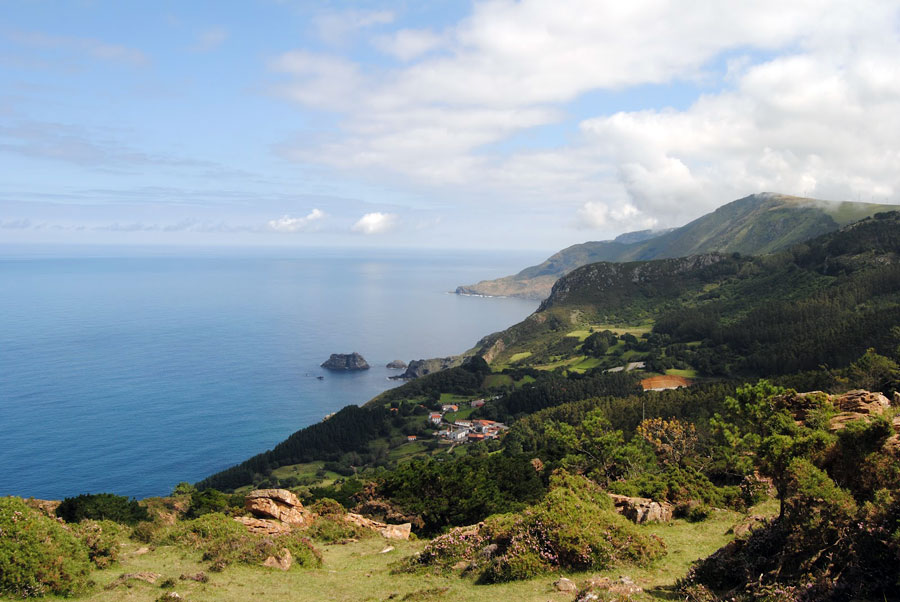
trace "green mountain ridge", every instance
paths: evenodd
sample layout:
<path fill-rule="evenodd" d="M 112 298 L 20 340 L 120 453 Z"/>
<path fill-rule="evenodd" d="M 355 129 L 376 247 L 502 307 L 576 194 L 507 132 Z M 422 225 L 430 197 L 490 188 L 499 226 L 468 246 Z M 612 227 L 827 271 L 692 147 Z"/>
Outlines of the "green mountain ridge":
<path fill-rule="evenodd" d="M 581 266 L 599 261 L 622 262 L 681 257 L 711 252 L 759 255 L 774 252 L 837 229 L 850 223 L 882 211 L 895 210 L 896 206 L 852 202 L 830 201 L 771 193 L 759 193 L 733 201 L 681 227 L 657 232 L 645 231 L 624 234 L 611 241 L 592 241 L 574 245 L 560 251 L 540 264 L 523 269 L 518 274 L 458 287 L 456 293 L 492 296 L 511 296 L 538 299 L 546 298 L 557 278 Z"/>

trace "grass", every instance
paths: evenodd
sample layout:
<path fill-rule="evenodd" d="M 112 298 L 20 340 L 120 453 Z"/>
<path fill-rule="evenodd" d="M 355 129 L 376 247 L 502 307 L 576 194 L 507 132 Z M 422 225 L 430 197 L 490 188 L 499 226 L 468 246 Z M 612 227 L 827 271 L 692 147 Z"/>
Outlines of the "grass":
<path fill-rule="evenodd" d="M 319 461 L 315 462 L 305 463 L 283 466 L 272 471 L 273 476 L 282 479 L 290 477 L 295 477 L 299 479 L 318 478 L 317 474 L 324 466 L 324 462 Z M 325 485 L 329 485 L 338 479 L 343 478 L 337 473 L 326 470 L 324 478 L 319 481 Z"/>
<path fill-rule="evenodd" d="M 508 360 L 510 364 L 518 362 L 527 358 L 531 356 L 533 352 L 527 351 L 525 352 L 521 352 L 513 354 Z"/>
<path fill-rule="evenodd" d="M 571 367 L 570 370 L 577 372 L 584 372 L 600 365 L 602 359 L 598 358 L 588 357 L 581 361 Z"/>
<path fill-rule="evenodd" d="M 470 399 L 468 396 L 464 396 L 450 393 L 441 393 L 440 398 L 440 403 L 445 404 L 468 405 Z"/>
<path fill-rule="evenodd" d="M 232 565 L 220 573 L 210 572 L 198 553 L 170 546 L 160 546 L 140 556 L 135 553 L 142 544 L 128 542 L 123 549 L 123 562 L 109 569 L 91 574 L 97 586 L 92 594 L 80 599 L 99 602 L 126 600 L 139 602 L 155 600 L 168 591 L 175 591 L 191 601 L 242 601 L 254 599 L 328 600 L 333 601 L 435 600 L 443 602 L 477 602 L 512 599 L 522 602 L 571 601 L 574 594 L 557 592 L 551 584 L 562 575 L 580 583 L 593 576 L 629 576 L 644 589 L 634 600 L 674 599 L 671 589 L 675 581 L 686 573 L 692 561 L 710 554 L 730 540 L 729 530 L 742 516 L 726 510 L 714 510 L 709 519 L 698 524 L 683 521 L 639 527 L 664 538 L 669 554 L 648 567 L 620 566 L 598 573 L 550 574 L 530 580 L 496 585 L 475 585 L 472 580 L 452 574 L 391 574 L 391 564 L 422 549 L 426 541 L 392 541 L 374 537 L 345 545 L 320 546 L 324 557 L 323 567 L 318 569 L 281 571 L 259 567 Z M 162 574 L 155 585 L 135 580 L 107 591 L 103 589 L 123 573 L 152 572 Z M 181 574 L 194 574 L 204 570 L 209 578 L 208 584 L 178 580 Z M 174 580 L 174 586 L 164 589 L 159 586 L 166 578 Z M 380 553 L 390 545 L 394 551 Z M 769 509 L 764 504 L 753 511 Z"/>
<path fill-rule="evenodd" d="M 390 450 L 388 456 L 391 461 L 400 461 L 411 458 L 410 457 L 422 454 L 427 451 L 425 445 L 422 441 L 416 441 L 412 442 L 406 443 Z"/>
<path fill-rule="evenodd" d="M 690 379 L 693 379 L 697 377 L 697 371 L 693 369 L 669 369 L 665 371 L 665 375 L 670 375 L 679 376 Z"/>
<path fill-rule="evenodd" d="M 444 415 L 444 420 L 450 422 L 457 420 L 463 420 L 468 418 L 472 413 L 475 409 L 468 405 L 466 401 L 466 405 L 456 412 L 449 412 Z"/>

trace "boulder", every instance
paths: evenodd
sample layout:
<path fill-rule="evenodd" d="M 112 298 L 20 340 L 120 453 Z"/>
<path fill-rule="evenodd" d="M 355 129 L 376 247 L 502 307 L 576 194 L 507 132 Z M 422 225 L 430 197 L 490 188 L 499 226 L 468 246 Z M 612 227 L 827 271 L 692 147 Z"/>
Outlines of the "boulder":
<path fill-rule="evenodd" d="M 667 522 L 672 520 L 673 510 L 672 505 L 666 502 L 658 502 L 648 498 L 639 498 L 613 494 L 609 494 L 614 504 L 616 511 L 630 520 L 636 523 L 659 522 Z"/>
<path fill-rule="evenodd" d="M 381 523 L 367 518 L 361 515 L 354 513 L 349 513 L 344 517 L 347 522 L 355 524 L 359 526 L 377 531 L 384 537 L 390 539 L 408 539 L 411 531 L 411 523 L 406 523 L 399 525 Z"/>
<path fill-rule="evenodd" d="M 840 395 L 833 396 L 832 401 L 836 409 L 841 412 L 849 412 L 866 415 L 871 414 L 882 414 L 890 405 L 889 400 L 881 393 L 862 390 L 852 390 Z"/>
<path fill-rule="evenodd" d="M 387 369 L 400 370 L 404 370 L 407 368 L 407 364 L 401 360 L 393 360 L 386 365 Z"/>
<path fill-rule="evenodd" d="M 264 489 L 251 491 L 245 498 L 245 508 L 256 517 L 274 519 L 293 525 L 301 525 L 306 522 L 303 507 L 296 495 L 285 489 Z"/>
<path fill-rule="evenodd" d="M 575 583 L 567 578 L 563 577 L 555 581 L 553 584 L 557 591 L 563 592 L 567 592 L 576 591 L 577 587 Z"/>
<path fill-rule="evenodd" d="M 355 352 L 348 354 L 332 354 L 329 359 L 322 363 L 320 367 L 335 371 L 356 371 L 367 370 L 371 367 L 360 354 Z"/>
<path fill-rule="evenodd" d="M 289 570 L 291 568 L 293 560 L 291 552 L 288 548 L 282 548 L 282 552 L 280 556 L 268 556 L 262 565 L 271 568 L 276 568 L 285 571 Z"/>
<path fill-rule="evenodd" d="M 768 524 L 769 520 L 766 516 L 758 515 L 749 515 L 733 527 L 732 530 L 735 536 L 739 538 L 746 536 L 753 531 L 764 527 Z"/>
<path fill-rule="evenodd" d="M 251 533 L 271 536 L 275 536 L 291 532 L 291 526 L 282 522 L 273 520 L 258 519 L 249 517 L 235 517 L 235 520 L 243 524 L 247 529 Z"/>
<path fill-rule="evenodd" d="M 843 429 L 847 423 L 872 416 L 883 414 L 890 406 L 889 400 L 881 393 L 862 390 L 853 390 L 843 394 L 832 396 L 832 403 L 840 413 L 829 421 L 829 430 L 836 431 Z"/>
<path fill-rule="evenodd" d="M 614 600 L 623 599 L 631 599 L 631 597 L 643 591 L 629 576 L 622 576 L 614 581 L 607 577 L 597 577 L 589 579 L 578 593 L 576 598 L 576 602 L 591 602 L 603 599 L 610 599 L 610 594 Z"/>

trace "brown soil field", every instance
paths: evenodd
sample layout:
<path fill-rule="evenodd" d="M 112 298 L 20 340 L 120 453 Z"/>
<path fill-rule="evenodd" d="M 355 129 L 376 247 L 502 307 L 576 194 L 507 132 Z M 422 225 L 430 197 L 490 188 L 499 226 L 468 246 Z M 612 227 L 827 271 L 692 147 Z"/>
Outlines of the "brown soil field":
<path fill-rule="evenodd" d="M 673 375 L 663 375 L 648 378 L 641 381 L 641 384 L 644 390 L 667 388 L 672 388 L 685 386 L 689 386 L 693 383 L 684 377 Z"/>

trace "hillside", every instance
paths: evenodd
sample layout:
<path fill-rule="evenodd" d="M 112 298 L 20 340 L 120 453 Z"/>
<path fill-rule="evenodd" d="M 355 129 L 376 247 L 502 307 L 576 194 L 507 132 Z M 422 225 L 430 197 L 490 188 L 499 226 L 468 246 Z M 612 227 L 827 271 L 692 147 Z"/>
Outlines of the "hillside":
<path fill-rule="evenodd" d="M 835 230 L 852 222 L 882 211 L 894 210 L 897 206 L 847 202 L 828 201 L 769 193 L 760 193 L 731 202 L 679 228 L 656 232 L 646 231 L 624 234 L 611 241 L 595 241 L 574 245 L 560 251 L 538 265 L 529 267 L 514 275 L 458 287 L 456 293 L 498 296 L 512 296 L 539 299 L 546 299 L 554 282 L 561 276 L 581 266 L 599 261 L 623 262 L 670 258 L 706 253 L 738 253 L 748 255 L 760 255 L 777 251 L 798 243 Z"/>
<path fill-rule="evenodd" d="M 612 367 L 630 361 L 677 359 L 711 375 L 771 375 L 813 369 L 823 363 L 842 364 L 870 346 L 887 350 L 887 333 L 900 317 L 900 233 L 900 212 L 880 214 L 781 252 L 759 257 L 713 254 L 640 262 L 617 263 L 599 262 L 578 268 L 557 281 L 550 295 L 532 316 L 508 329 L 484 338 L 476 349 L 495 369 L 501 366 L 547 366 L 564 360 L 570 364 L 592 359 L 592 366 Z M 583 348 L 584 340 L 607 329 L 622 335 L 625 327 L 641 337 L 623 345 L 609 341 L 600 352 Z"/>

